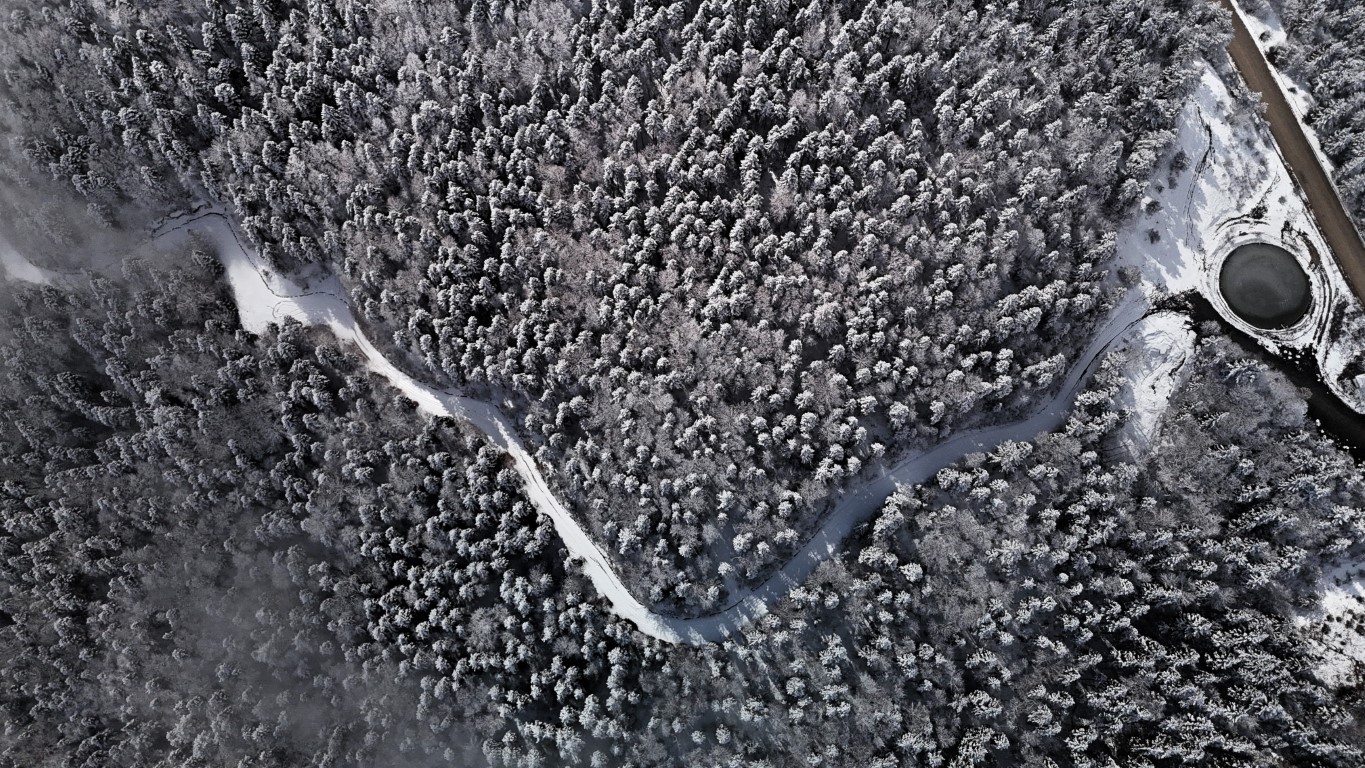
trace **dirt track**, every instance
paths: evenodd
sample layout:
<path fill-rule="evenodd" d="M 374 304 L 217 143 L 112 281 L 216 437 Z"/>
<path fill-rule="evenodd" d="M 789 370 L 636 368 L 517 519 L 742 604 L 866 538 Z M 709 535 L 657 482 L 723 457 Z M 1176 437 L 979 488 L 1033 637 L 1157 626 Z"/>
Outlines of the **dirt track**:
<path fill-rule="evenodd" d="M 1260 95 L 1267 108 L 1266 118 L 1280 153 L 1295 177 L 1322 234 L 1358 300 L 1365 304 L 1365 244 L 1343 205 L 1324 168 L 1258 45 L 1231 0 L 1216 0 L 1222 7 L 1232 12 L 1234 36 L 1228 47 L 1231 59 L 1250 89 Z"/>

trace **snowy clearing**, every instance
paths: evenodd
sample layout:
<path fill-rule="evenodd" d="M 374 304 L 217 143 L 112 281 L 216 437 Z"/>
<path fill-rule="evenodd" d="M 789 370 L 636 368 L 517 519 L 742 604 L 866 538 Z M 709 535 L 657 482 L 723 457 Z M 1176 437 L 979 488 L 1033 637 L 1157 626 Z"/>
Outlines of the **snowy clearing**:
<path fill-rule="evenodd" d="M 1299 617 L 1297 624 L 1317 647 L 1323 659 L 1316 672 L 1327 685 L 1337 686 L 1357 683 L 1365 671 L 1365 563 L 1352 562 L 1343 564 L 1323 575 L 1324 588 L 1321 607 L 1317 612 Z"/>
<path fill-rule="evenodd" d="M 1266 138 L 1238 116 L 1236 101 L 1212 66 L 1206 70 L 1181 117 L 1171 157 L 1184 156 L 1184 167 L 1152 182 L 1141 211 L 1119 239 L 1117 262 L 1140 271 L 1150 294 L 1177 294 L 1194 289 L 1208 298 L 1231 323 L 1259 337 L 1265 334 L 1239 320 L 1222 299 L 1217 280 L 1223 257 L 1238 244 L 1260 240 L 1279 245 L 1299 257 L 1314 280 L 1314 307 L 1308 319 L 1292 328 L 1271 333 L 1269 340 L 1294 345 L 1313 341 L 1313 328 L 1323 320 L 1324 310 L 1330 305 L 1329 282 L 1319 265 L 1326 260 L 1307 257 L 1308 251 L 1327 252 L 1317 235 L 1311 214 L 1294 188 L 1292 177 Z"/>
<path fill-rule="evenodd" d="M 1365 373 L 1355 379 L 1354 386 L 1340 384 L 1338 374 L 1361 353 L 1349 333 L 1331 334 L 1333 328 L 1365 327 L 1362 313 L 1290 172 L 1255 114 L 1242 109 L 1212 65 L 1205 72 L 1184 111 L 1168 159 L 1182 153 L 1187 163 L 1173 166 L 1167 179 L 1154 179 L 1137 219 L 1120 235 L 1117 264 L 1136 269 L 1150 297 L 1196 291 L 1205 296 L 1228 322 L 1250 334 L 1276 355 L 1291 350 L 1313 349 L 1325 382 L 1339 398 L 1358 411 L 1365 412 Z M 1249 326 L 1231 311 L 1218 288 L 1222 259 L 1238 245 L 1256 241 L 1275 243 L 1294 254 L 1309 275 L 1314 304 L 1307 317 L 1289 329 L 1266 331 Z M 1319 675 L 1332 685 L 1354 682 L 1365 669 L 1365 564 L 1351 563 L 1324 576 L 1322 611 L 1298 619 L 1308 636 L 1322 635 L 1318 641 L 1324 653 Z M 1130 384 L 1120 396 L 1135 414 L 1123 441 L 1130 451 L 1141 451 L 1159 426 L 1159 415 L 1171 390 L 1182 333 L 1165 350 L 1160 337 L 1138 341 Z M 1275 21 L 1268 25 L 1244 15 L 1254 33 L 1266 32 L 1271 43 L 1284 38 Z M 1151 334 L 1170 334 L 1172 321 L 1158 321 Z M 1294 105 L 1301 115 L 1307 104 L 1301 100 Z M 1287 94 L 1307 97 L 1300 88 Z"/>
<path fill-rule="evenodd" d="M 1142 277 L 1145 291 L 1152 297 L 1195 291 L 1207 298 L 1226 321 L 1260 341 L 1270 352 L 1279 355 L 1291 350 L 1313 350 L 1327 384 L 1337 396 L 1357 410 L 1365 412 L 1365 394 L 1359 388 L 1341 385 L 1336 374 L 1356 356 L 1329 332 L 1343 315 L 1360 313 L 1353 296 L 1291 174 L 1265 132 L 1242 109 L 1212 65 L 1206 69 L 1179 121 L 1176 140 L 1167 157 L 1186 159 L 1152 181 L 1136 219 L 1120 234 L 1116 264 L 1134 268 Z M 1297 257 L 1310 279 L 1312 306 L 1307 316 L 1290 328 L 1274 330 L 1257 329 L 1237 316 L 1229 307 L 1218 285 L 1223 259 L 1238 245 L 1262 241 L 1285 249 Z"/>

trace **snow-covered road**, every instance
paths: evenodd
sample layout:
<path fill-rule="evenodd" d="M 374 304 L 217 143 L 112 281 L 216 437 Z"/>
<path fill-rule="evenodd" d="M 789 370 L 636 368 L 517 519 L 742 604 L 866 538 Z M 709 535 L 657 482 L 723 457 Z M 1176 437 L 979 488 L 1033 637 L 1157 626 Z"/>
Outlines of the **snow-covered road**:
<path fill-rule="evenodd" d="M 193 233 L 212 245 L 223 263 L 245 330 L 260 334 L 272 324 L 290 317 L 306 325 L 326 327 L 338 340 L 355 345 L 371 370 L 388 381 L 424 413 L 464 420 L 512 458 L 529 500 L 552 521 L 558 535 L 615 614 L 635 625 L 642 633 L 669 643 L 699 644 L 722 641 L 765 613 L 825 561 L 837 555 L 851 532 L 876 513 L 897 487 L 921 483 L 968 454 L 989 451 L 1007 441 L 1028 441 L 1063 424 L 1087 378 L 1111 346 L 1134 330 L 1139 338 L 1160 316 L 1144 322 L 1148 302 L 1137 290 L 1127 293 L 1071 368 L 1057 393 L 1026 418 L 996 426 L 959 433 L 929 450 L 914 454 L 889 467 L 870 467 L 862 484 L 845 492 L 801 550 L 760 586 L 743 592 L 734 603 L 716 613 L 689 619 L 658 614 L 638 601 L 610 565 L 608 557 L 553 494 L 506 415 L 493 404 L 419 383 L 392 364 L 359 329 L 335 277 L 307 290 L 272 272 L 237 236 L 228 217 L 220 211 L 208 210 L 171 218 L 154 230 L 153 241 L 165 245 L 186 241 Z M 34 266 L 6 242 L 0 240 L 0 264 L 13 280 L 44 284 L 65 278 Z"/>
<path fill-rule="evenodd" d="M 1028 417 L 1002 425 L 962 433 L 889 467 L 868 469 L 873 474 L 859 486 L 842 494 L 840 500 L 797 554 L 760 586 L 742 594 L 733 604 L 718 613 L 694 618 L 669 617 L 654 612 L 639 602 L 614 571 L 607 556 L 552 493 L 506 415 L 494 405 L 420 383 L 398 369 L 370 341 L 359 328 L 335 279 L 306 291 L 286 279 L 273 275 L 237 237 L 226 215 L 211 211 L 170 220 L 157 229 L 155 239 L 166 242 L 195 233 L 213 244 L 225 266 L 245 329 L 259 334 L 271 323 L 291 317 L 306 325 L 325 326 L 339 339 L 356 346 L 374 372 L 382 376 L 426 413 L 466 420 L 512 458 L 525 483 L 527 496 L 550 519 L 569 552 L 582 561 L 584 571 L 618 616 L 633 623 L 641 632 L 665 642 L 695 644 L 721 641 L 760 616 L 812 573 L 819 564 L 838 554 L 850 532 L 876 513 L 898 486 L 920 483 L 970 453 L 987 452 L 1006 441 L 1028 441 L 1063 424 L 1079 391 L 1110 345 L 1142 322 L 1147 303 L 1137 290 L 1129 292 L 1111 314 L 1068 373 L 1057 394 Z"/>
<path fill-rule="evenodd" d="M 54 279 L 54 274 L 33 264 L 26 258 L 4 237 L 0 235 L 0 268 L 13 279 L 22 282 L 36 284 L 51 284 Z"/>

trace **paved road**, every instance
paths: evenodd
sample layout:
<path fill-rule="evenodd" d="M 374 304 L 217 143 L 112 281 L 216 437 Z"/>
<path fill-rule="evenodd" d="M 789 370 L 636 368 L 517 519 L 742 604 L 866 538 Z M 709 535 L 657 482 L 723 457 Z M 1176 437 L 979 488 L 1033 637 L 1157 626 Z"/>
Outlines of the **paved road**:
<path fill-rule="evenodd" d="M 1270 66 L 1232 0 L 1216 0 L 1220 5 L 1231 12 L 1234 34 L 1228 50 L 1234 64 L 1251 90 L 1259 94 L 1267 107 L 1267 121 L 1279 150 L 1302 192 L 1323 236 L 1358 300 L 1365 306 L 1365 243 L 1345 209 L 1329 176 L 1292 108 Z"/>

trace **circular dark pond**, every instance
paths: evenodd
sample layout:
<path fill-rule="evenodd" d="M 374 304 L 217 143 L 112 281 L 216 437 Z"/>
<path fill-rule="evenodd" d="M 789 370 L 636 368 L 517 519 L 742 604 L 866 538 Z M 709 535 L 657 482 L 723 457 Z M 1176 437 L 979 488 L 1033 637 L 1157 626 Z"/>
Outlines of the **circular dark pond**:
<path fill-rule="evenodd" d="M 1311 291 L 1308 277 L 1293 255 L 1279 247 L 1265 243 L 1250 243 L 1234 249 L 1224 262 L 1220 274 L 1220 290 L 1231 309 L 1244 321 L 1259 328 L 1273 329 L 1291 327 L 1307 313 L 1311 305 Z"/>

